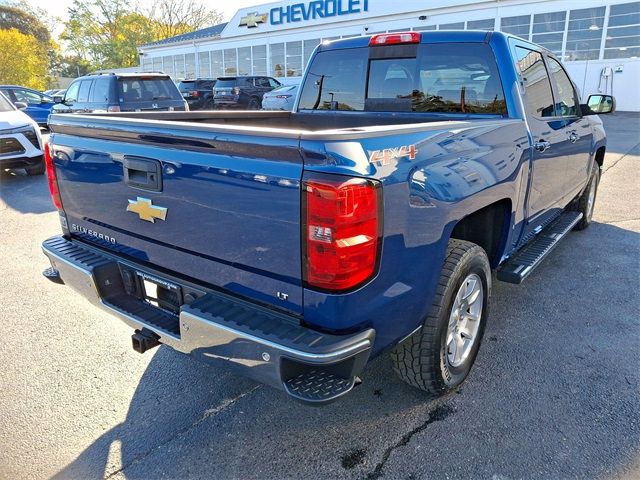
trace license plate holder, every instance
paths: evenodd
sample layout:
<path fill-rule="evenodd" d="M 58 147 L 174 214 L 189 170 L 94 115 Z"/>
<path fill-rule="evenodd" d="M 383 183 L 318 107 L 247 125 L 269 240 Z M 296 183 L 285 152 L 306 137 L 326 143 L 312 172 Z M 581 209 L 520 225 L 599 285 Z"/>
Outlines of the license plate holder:
<path fill-rule="evenodd" d="M 182 290 L 180 286 L 168 281 L 150 275 L 143 272 L 137 271 L 136 273 L 139 279 L 140 284 L 142 288 L 141 296 L 143 301 L 153 306 L 178 315 L 180 307 L 183 303 Z"/>

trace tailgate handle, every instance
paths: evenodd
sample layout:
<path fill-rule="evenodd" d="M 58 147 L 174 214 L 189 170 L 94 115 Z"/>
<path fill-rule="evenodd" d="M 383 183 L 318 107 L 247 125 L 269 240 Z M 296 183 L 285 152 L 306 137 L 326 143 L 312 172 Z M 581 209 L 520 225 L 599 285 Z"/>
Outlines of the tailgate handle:
<path fill-rule="evenodd" d="M 162 191 L 162 167 L 160 162 L 156 160 L 139 157 L 124 156 L 123 165 L 125 183 L 130 186 L 136 188 L 153 191 Z"/>

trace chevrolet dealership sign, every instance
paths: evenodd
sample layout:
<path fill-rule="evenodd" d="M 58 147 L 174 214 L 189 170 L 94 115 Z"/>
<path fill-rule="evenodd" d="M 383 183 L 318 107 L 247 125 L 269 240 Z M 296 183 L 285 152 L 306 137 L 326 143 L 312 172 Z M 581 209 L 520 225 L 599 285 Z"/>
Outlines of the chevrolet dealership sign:
<path fill-rule="evenodd" d="M 404 0 L 400 3 L 387 0 L 281 0 L 269 4 L 240 9 L 222 32 L 221 37 L 226 38 L 241 36 L 249 34 L 261 34 L 299 28 L 344 23 L 360 22 L 365 18 L 371 21 L 389 15 L 405 14 L 411 12 L 416 12 L 416 19 L 430 9 L 467 4 L 473 4 L 476 0 Z"/>
<path fill-rule="evenodd" d="M 333 17 L 365 12 L 368 12 L 368 4 L 369 0 L 313 0 L 306 3 L 297 3 L 292 5 L 278 6 L 271 9 L 268 14 L 255 12 L 251 13 L 240 19 L 239 26 L 246 26 L 249 28 L 255 28 L 261 23 L 265 23 L 268 17 L 270 25 L 278 25 Z"/>

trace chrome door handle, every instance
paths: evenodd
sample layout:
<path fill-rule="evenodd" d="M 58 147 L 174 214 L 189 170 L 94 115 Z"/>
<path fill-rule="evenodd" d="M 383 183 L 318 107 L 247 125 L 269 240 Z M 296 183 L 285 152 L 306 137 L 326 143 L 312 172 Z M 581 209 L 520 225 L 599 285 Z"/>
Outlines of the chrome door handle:
<path fill-rule="evenodd" d="M 579 138 L 579 137 L 576 132 L 571 132 L 569 136 L 569 139 L 571 143 L 576 143 Z"/>
<path fill-rule="evenodd" d="M 539 141 L 534 143 L 534 146 L 535 150 L 542 153 L 543 152 L 550 148 L 551 144 L 548 141 L 540 140 Z"/>

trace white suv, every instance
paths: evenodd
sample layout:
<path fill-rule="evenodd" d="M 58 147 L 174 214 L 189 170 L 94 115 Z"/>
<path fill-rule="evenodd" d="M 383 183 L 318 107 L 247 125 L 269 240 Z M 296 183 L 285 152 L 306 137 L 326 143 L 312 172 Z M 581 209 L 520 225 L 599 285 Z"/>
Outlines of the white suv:
<path fill-rule="evenodd" d="M 45 171 L 42 146 L 42 140 L 39 127 L 35 121 L 16 107 L 24 107 L 19 103 L 14 105 L 0 92 L 0 171 L 15 168 L 24 168 L 29 175 L 42 175 Z"/>

